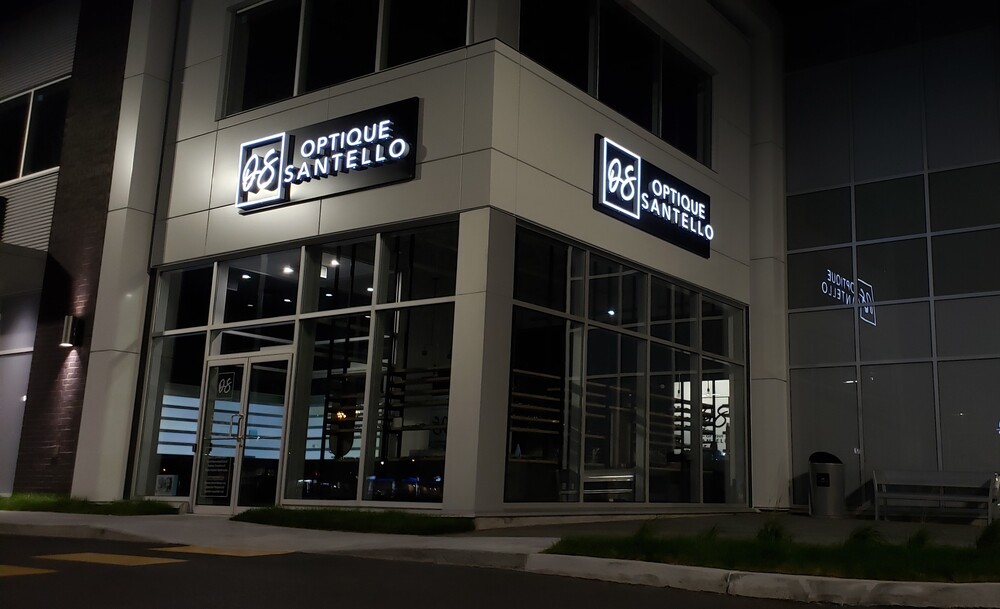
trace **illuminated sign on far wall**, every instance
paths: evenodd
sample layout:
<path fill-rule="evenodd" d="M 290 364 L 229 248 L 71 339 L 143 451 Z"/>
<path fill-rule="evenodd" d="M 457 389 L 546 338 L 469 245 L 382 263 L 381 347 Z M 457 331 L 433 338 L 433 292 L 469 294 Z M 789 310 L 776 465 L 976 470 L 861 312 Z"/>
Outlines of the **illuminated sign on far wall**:
<path fill-rule="evenodd" d="M 419 98 L 411 98 L 292 131 L 277 133 L 245 142 L 240 145 L 236 202 L 239 212 L 243 213 L 371 188 L 414 178 Z"/>
<path fill-rule="evenodd" d="M 716 232 L 710 222 L 710 196 L 643 159 L 633 152 L 605 137 L 596 135 L 594 209 L 706 258 L 710 257 L 710 244 Z"/>

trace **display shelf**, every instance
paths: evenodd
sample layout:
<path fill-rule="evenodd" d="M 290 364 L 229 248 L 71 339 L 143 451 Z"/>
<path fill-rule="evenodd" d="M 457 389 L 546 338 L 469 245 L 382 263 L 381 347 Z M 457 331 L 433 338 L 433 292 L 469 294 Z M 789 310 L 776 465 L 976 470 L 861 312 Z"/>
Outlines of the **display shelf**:
<path fill-rule="evenodd" d="M 564 387 L 562 378 L 551 373 L 515 368 L 511 370 L 511 382 L 507 455 L 510 462 L 536 465 L 557 466 L 562 456 L 565 414 L 562 406 Z"/>

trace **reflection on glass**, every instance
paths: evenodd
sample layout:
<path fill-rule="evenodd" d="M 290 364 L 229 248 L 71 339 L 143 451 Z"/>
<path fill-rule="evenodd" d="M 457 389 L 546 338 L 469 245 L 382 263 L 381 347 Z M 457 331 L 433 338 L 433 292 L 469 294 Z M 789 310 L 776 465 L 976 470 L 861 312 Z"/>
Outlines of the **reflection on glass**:
<path fill-rule="evenodd" d="M 511 386 L 509 407 L 505 501 L 579 502 L 580 427 L 581 419 L 582 387 L 581 381 L 583 344 L 582 325 L 554 316 L 516 307 L 514 311 L 511 362 Z"/>
<path fill-rule="evenodd" d="M 589 319 L 641 332 L 645 330 L 646 274 L 602 257 L 591 254 L 590 259 L 590 274 Z"/>
<path fill-rule="evenodd" d="M 695 293 L 653 276 L 651 283 L 651 334 L 655 337 L 687 346 L 694 346 L 697 335 L 697 325 L 695 303 Z"/>
<path fill-rule="evenodd" d="M 385 270 L 382 274 L 380 289 L 380 302 L 398 302 L 454 295 L 457 263 L 458 225 L 453 223 L 386 236 L 383 240 L 382 265 Z"/>
<path fill-rule="evenodd" d="M 239 434 L 242 423 L 241 401 L 244 368 L 242 364 L 214 366 L 209 369 L 207 393 L 201 435 L 201 455 L 198 476 L 197 505 L 228 506 L 232 504 L 232 491 Z"/>
<path fill-rule="evenodd" d="M 154 339 L 150 367 L 151 372 L 141 433 L 141 451 L 136 477 L 135 494 L 139 496 L 189 496 L 197 441 L 197 432 L 200 413 L 200 395 L 205 346 L 205 333 L 184 336 L 174 336 Z"/>
<path fill-rule="evenodd" d="M 381 363 L 375 371 L 372 425 L 369 429 L 364 499 L 372 500 L 440 502 L 442 498 L 449 404 L 454 304 L 447 304 L 378 312 L 377 334 L 381 337 L 375 359 Z"/>
<path fill-rule="evenodd" d="M 606 330 L 592 329 L 588 332 L 585 423 L 584 436 L 584 501 L 643 501 L 645 424 L 645 341 Z"/>
<path fill-rule="evenodd" d="M 701 445 L 703 460 L 703 503 L 745 503 L 746 497 L 744 453 L 746 449 L 743 443 L 745 428 L 743 408 L 736 406 L 743 403 L 743 367 L 702 358 L 701 405 Z"/>
<path fill-rule="evenodd" d="M 252 507 L 271 506 L 275 503 L 286 402 L 287 361 L 268 361 L 251 363 L 247 398 L 242 433 L 242 459 L 240 464 L 238 505 Z"/>
<path fill-rule="evenodd" d="M 259 255 L 220 264 L 220 274 L 226 277 L 226 287 L 224 295 L 224 322 L 234 322 L 295 314 L 296 309 L 297 291 L 299 275 L 299 249 Z"/>
<path fill-rule="evenodd" d="M 374 266 L 375 244 L 373 238 L 365 241 L 345 244 L 332 244 L 323 246 L 310 251 L 311 255 L 318 256 L 319 270 L 315 310 L 323 311 L 367 305 L 371 304 L 374 285 Z"/>
<path fill-rule="evenodd" d="M 692 502 L 697 488 L 696 469 L 692 449 L 693 399 L 692 392 L 697 380 L 696 360 L 689 353 L 653 343 L 651 350 L 649 385 L 650 407 L 649 434 L 649 499 L 653 502 Z"/>
<path fill-rule="evenodd" d="M 289 462 L 284 497 L 298 499 L 356 499 L 367 374 L 368 342 L 370 320 L 366 314 L 302 322 L 300 355 L 298 365 L 299 387 L 289 435 Z"/>

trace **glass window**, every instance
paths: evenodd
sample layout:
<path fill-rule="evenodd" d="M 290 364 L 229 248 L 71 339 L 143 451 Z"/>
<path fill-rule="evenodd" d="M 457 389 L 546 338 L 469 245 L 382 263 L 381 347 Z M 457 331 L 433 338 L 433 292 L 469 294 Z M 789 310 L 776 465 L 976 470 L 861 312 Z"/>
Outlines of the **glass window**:
<path fill-rule="evenodd" d="M 24 137 L 26 131 L 30 96 L 22 95 L 0 104 L 0 133 L 4 133 L 4 137 L 0 138 L 0 182 L 13 179 L 19 177 Z"/>
<path fill-rule="evenodd" d="M 937 443 L 935 427 L 933 373 L 931 363 L 864 366 L 861 371 L 865 469 L 926 470 L 937 470 Z"/>
<path fill-rule="evenodd" d="M 874 301 L 879 301 L 923 297 L 928 295 L 928 282 L 926 244 L 925 238 L 857 247 L 858 265 L 858 279 L 867 283 Z"/>
<path fill-rule="evenodd" d="M 661 138 L 704 164 L 710 163 L 711 122 L 711 77 L 705 73 L 679 52 L 664 42 L 662 46 L 662 75 L 660 80 L 661 114 Z"/>
<path fill-rule="evenodd" d="M 316 272 L 319 278 L 316 285 L 315 310 L 324 311 L 353 307 L 371 305 L 374 288 L 374 270 L 375 242 L 373 238 L 358 242 L 326 245 L 309 249 L 308 254 L 320 268 Z"/>
<path fill-rule="evenodd" d="M 650 333 L 654 337 L 688 346 L 694 346 L 698 340 L 698 330 L 696 305 L 698 296 L 691 291 L 680 287 L 656 277 L 651 277 L 651 323 Z"/>
<path fill-rule="evenodd" d="M 845 367 L 790 370 L 791 433 L 793 476 L 793 504 L 808 505 L 809 481 L 809 455 L 817 451 L 829 452 L 839 458 L 845 463 L 845 487 L 851 504 L 856 505 L 860 503 L 859 490 L 861 486 L 860 464 L 855 455 L 860 447 L 858 419 L 858 388 L 855 367 Z"/>
<path fill-rule="evenodd" d="M 836 249 L 788 255 L 788 289 L 789 309 L 800 308 L 845 305 L 852 304 L 854 298 L 853 265 L 851 248 L 840 248 Z"/>
<path fill-rule="evenodd" d="M 787 248 L 791 250 L 850 242 L 852 238 L 851 227 L 850 188 L 843 188 L 787 197 Z"/>
<path fill-rule="evenodd" d="M 385 303 L 441 297 L 454 295 L 457 263 L 458 225 L 454 223 L 390 235 L 383 238 L 383 266 L 386 270 L 382 274 L 379 301 Z"/>
<path fill-rule="evenodd" d="M 653 129 L 654 99 L 654 87 L 658 80 L 656 72 L 659 41 L 650 30 L 615 2 L 605 0 L 601 2 L 600 25 L 598 99 L 648 130 Z"/>
<path fill-rule="evenodd" d="M 930 174 L 928 180 L 932 231 L 936 231 L 1000 223 L 1000 205 L 996 204 L 1000 196 L 1000 164 L 991 164 Z"/>
<path fill-rule="evenodd" d="M 744 357 L 745 345 L 745 340 L 743 313 L 742 309 L 711 299 L 702 297 L 702 349 L 707 352 L 742 361 Z"/>
<path fill-rule="evenodd" d="M 301 328 L 296 399 L 288 437 L 289 452 L 285 497 L 292 499 L 333 499 L 352 500 L 357 498 L 362 429 L 365 411 L 370 315 L 352 315 L 341 317 L 304 321 Z"/>
<path fill-rule="evenodd" d="M 20 353 L 0 356 L 0 404 L 4 404 L 0 411 L 0 495 L 9 496 L 12 492 L 21 436 L 24 409 L 32 357 L 32 353 Z"/>
<path fill-rule="evenodd" d="M 579 0 L 547 0 L 543 2 L 531 0 L 520 2 L 520 51 L 582 90 L 588 91 L 590 68 L 589 64 L 590 48 L 591 16 Z"/>
<path fill-rule="evenodd" d="M 223 319 L 225 323 L 295 314 L 296 308 L 300 251 L 296 249 L 254 256 L 220 264 L 220 277 L 226 277 Z"/>
<path fill-rule="evenodd" d="M 606 330 L 592 329 L 588 331 L 587 357 L 586 410 L 584 430 L 584 501 L 591 502 L 643 501 L 645 439 L 646 341 Z"/>
<path fill-rule="evenodd" d="M 944 357 L 988 355 L 1000 355 L 1000 324 L 996 323 L 1000 316 L 1000 297 L 989 297 L 953 300 L 938 300 L 935 304 L 937 343 L 937 354 Z"/>
<path fill-rule="evenodd" d="M 567 279 L 570 263 L 570 246 L 532 231 L 520 229 L 516 232 L 514 295 L 515 299 L 563 312 L 566 310 L 567 288 Z"/>
<path fill-rule="evenodd" d="M 161 331 L 207 325 L 212 285 L 213 267 L 207 267 L 161 272 L 158 295 L 156 331 Z"/>
<path fill-rule="evenodd" d="M 646 274 L 597 255 L 590 254 L 590 270 L 589 315 L 590 319 L 640 332 L 645 331 L 646 311 Z"/>
<path fill-rule="evenodd" d="M 982 292 L 1000 290 L 1000 266 L 986 262 L 1000 260 L 1000 229 L 938 236 L 932 238 L 934 278 L 934 290 L 936 295 L 945 295 Z"/>
<path fill-rule="evenodd" d="M 243 327 L 228 329 L 216 332 L 213 352 L 220 354 L 228 354 L 254 352 L 272 349 L 288 348 L 292 345 L 294 336 L 294 325 L 290 323 L 280 324 Z"/>
<path fill-rule="evenodd" d="M 38 318 L 40 299 L 40 291 L 4 296 L 0 296 L 0 351 L 33 347 Z"/>
<path fill-rule="evenodd" d="M 922 233 L 925 229 L 924 184 L 922 175 L 856 186 L 855 195 L 857 237 L 859 241 Z"/>
<path fill-rule="evenodd" d="M 508 417 L 507 459 L 505 485 L 505 501 L 579 502 L 580 437 L 582 402 L 582 364 L 583 342 L 582 325 L 554 316 L 514 307 L 511 346 L 511 384 Z"/>
<path fill-rule="evenodd" d="M 340 83 L 373 72 L 375 68 L 379 5 L 379 0 L 324 0 L 308 2 L 305 23 L 302 65 L 303 81 L 303 93 Z M 348 51 L 332 53 L 331 41 L 336 41 L 336 48 Z"/>
<path fill-rule="evenodd" d="M 227 114 L 238 112 L 290 97 L 294 94 L 295 71 L 298 48 L 300 13 L 300 0 L 275 0 L 236 13 L 229 67 L 226 110 Z"/>
<path fill-rule="evenodd" d="M 740 405 L 744 403 L 744 388 L 743 367 L 702 357 L 701 406 L 701 448 L 703 457 L 702 478 L 702 502 L 707 503 L 745 503 L 747 491 L 745 477 L 746 471 L 745 453 L 746 423 L 743 409 Z"/>
<path fill-rule="evenodd" d="M 970 361 L 939 362 L 939 378 L 941 433 L 943 460 L 943 469 L 947 471 L 995 471 L 1000 459 L 1000 416 L 994 399 L 985 398 L 988 390 L 1000 376 L 1000 359 Z"/>
<path fill-rule="evenodd" d="M 363 496 L 365 500 L 436 502 L 442 501 L 449 404 L 454 306 L 446 304 L 378 312 L 377 334 L 380 338 L 375 356 L 375 392 L 370 409 L 369 438 L 367 444 L 368 457 Z"/>
<path fill-rule="evenodd" d="M 31 115 L 26 146 L 23 170 L 25 175 L 58 166 L 60 162 L 60 156 L 69 92 L 70 80 L 64 80 L 35 91 L 31 108 Z"/>
<path fill-rule="evenodd" d="M 197 442 L 197 432 L 201 409 L 201 385 L 205 351 L 205 333 L 154 339 L 150 360 L 150 376 L 140 439 L 142 448 L 136 474 L 135 494 L 142 496 L 153 496 L 168 488 L 174 497 L 190 496 L 192 472 Z"/>
<path fill-rule="evenodd" d="M 410 0 L 385 0 L 385 9 L 387 13 L 387 21 L 388 41 L 386 47 L 386 67 L 392 67 L 464 46 L 466 42 L 468 0 L 430 0 L 422 2 L 414 2 Z"/>
<path fill-rule="evenodd" d="M 857 315 L 855 308 L 796 313 L 790 314 L 788 319 L 789 349 L 790 366 L 816 365 L 855 362 L 855 344 L 854 321 Z"/>
<path fill-rule="evenodd" d="M 860 346 L 861 358 L 866 361 L 877 360 L 930 358 L 931 354 L 930 321 L 929 305 L 925 302 L 875 307 L 874 319 L 876 323 L 860 323 Z"/>
<path fill-rule="evenodd" d="M 696 366 L 697 360 L 689 353 L 654 343 L 651 346 L 649 385 L 649 501 L 654 502 L 697 502 L 697 465 L 692 451 L 693 419 L 693 403 L 698 373 Z"/>

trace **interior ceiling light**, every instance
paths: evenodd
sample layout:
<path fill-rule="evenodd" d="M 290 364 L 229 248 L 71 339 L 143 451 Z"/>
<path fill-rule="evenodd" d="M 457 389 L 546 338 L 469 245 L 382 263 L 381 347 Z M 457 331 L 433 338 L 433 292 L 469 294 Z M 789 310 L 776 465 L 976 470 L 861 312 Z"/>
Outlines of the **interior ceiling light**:
<path fill-rule="evenodd" d="M 294 272 L 294 269 L 290 266 L 286 266 L 282 269 L 284 274 L 290 274 Z"/>

